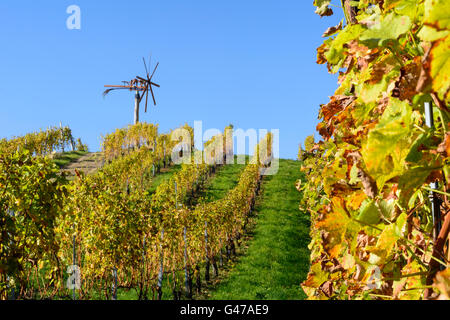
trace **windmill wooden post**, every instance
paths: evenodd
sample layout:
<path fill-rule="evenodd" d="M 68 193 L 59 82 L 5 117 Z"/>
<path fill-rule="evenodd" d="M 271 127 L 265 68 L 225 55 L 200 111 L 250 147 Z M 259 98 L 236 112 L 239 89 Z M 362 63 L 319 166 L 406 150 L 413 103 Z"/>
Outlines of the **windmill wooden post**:
<path fill-rule="evenodd" d="M 135 107 L 134 120 L 134 124 L 140 123 L 139 122 L 139 113 L 140 97 L 141 99 L 140 94 L 138 90 L 136 90 L 135 99 Z"/>
<path fill-rule="evenodd" d="M 136 91 L 135 98 L 134 123 L 135 124 L 139 123 L 139 113 L 140 103 L 145 95 L 146 97 L 145 108 L 145 112 L 147 112 L 148 98 L 149 91 L 151 93 L 153 102 L 156 107 L 156 102 L 152 86 L 159 87 L 161 86 L 151 81 L 160 63 L 157 63 L 151 75 L 148 71 L 146 62 L 144 57 L 143 59 L 146 73 L 146 78 L 138 76 L 130 81 L 122 81 L 125 85 L 105 85 L 105 88 L 109 88 L 103 92 L 104 97 L 112 91 L 117 90 L 122 90 L 126 89 L 130 91 Z"/>

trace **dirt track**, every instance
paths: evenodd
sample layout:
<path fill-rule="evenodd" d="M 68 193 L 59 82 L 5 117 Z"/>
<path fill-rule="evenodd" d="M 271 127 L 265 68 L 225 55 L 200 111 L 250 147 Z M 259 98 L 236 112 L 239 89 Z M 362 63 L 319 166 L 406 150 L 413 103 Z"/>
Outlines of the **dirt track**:
<path fill-rule="evenodd" d="M 83 156 L 74 162 L 70 163 L 60 171 L 68 173 L 68 178 L 75 176 L 75 170 L 82 171 L 86 174 L 90 174 L 94 172 L 103 166 L 104 162 L 103 158 L 101 153 L 90 153 Z"/>

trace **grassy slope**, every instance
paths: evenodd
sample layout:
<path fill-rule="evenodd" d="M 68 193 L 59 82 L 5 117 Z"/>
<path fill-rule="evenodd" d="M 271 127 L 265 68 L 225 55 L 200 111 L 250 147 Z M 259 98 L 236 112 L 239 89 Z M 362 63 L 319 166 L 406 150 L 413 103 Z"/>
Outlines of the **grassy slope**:
<path fill-rule="evenodd" d="M 214 177 L 211 181 L 206 187 L 205 193 L 202 195 L 207 202 L 212 202 L 224 198 L 229 190 L 235 187 L 239 181 L 240 176 L 242 171 L 245 167 L 245 165 L 234 164 L 236 165 L 225 165 L 219 168 L 218 169 Z"/>
<path fill-rule="evenodd" d="M 165 169 L 161 169 L 161 173 L 157 173 L 153 179 L 149 191 L 151 194 L 154 193 L 159 185 L 168 180 L 176 173 L 182 169 L 181 165 L 174 165 Z"/>
<path fill-rule="evenodd" d="M 300 177 L 299 162 L 288 160 L 280 160 L 280 170 L 277 175 L 266 177 L 262 185 L 261 195 L 256 208 L 258 215 L 252 239 L 247 252 L 237 263 L 221 283 L 210 292 L 210 299 L 272 299 L 276 300 L 301 299 L 305 296 L 299 285 L 304 280 L 309 269 L 309 251 L 307 247 L 309 240 L 309 220 L 307 216 L 299 212 L 298 205 L 300 196 L 295 187 L 295 181 Z M 213 201 L 224 197 L 228 191 L 235 186 L 244 167 L 243 165 L 227 165 L 219 169 L 208 185 L 203 197 L 208 201 Z M 172 176 L 181 167 L 173 166 L 168 171 L 157 175 L 153 183 L 152 189 Z M 137 300 L 137 295 L 135 290 L 118 290 L 118 300 Z M 163 300 L 169 300 L 173 299 L 171 291 L 165 278 L 163 290 Z"/>
<path fill-rule="evenodd" d="M 298 210 L 300 195 L 295 188 L 295 182 L 300 177 L 299 162 L 288 160 L 280 160 L 280 169 L 278 175 L 265 177 L 262 187 L 262 195 L 256 209 L 258 215 L 254 232 L 254 238 L 250 243 L 247 252 L 230 272 L 227 278 L 209 293 L 211 299 L 277 300 L 302 299 L 306 297 L 299 284 L 306 278 L 309 267 L 309 251 L 307 247 L 309 243 L 309 217 Z"/>

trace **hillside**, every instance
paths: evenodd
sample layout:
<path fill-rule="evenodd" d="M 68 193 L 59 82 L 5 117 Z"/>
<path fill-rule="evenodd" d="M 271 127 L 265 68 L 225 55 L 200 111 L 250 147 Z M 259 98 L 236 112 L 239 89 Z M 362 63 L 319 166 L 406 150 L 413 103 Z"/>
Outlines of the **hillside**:
<path fill-rule="evenodd" d="M 301 176 L 299 169 L 300 165 L 298 161 L 280 159 L 280 170 L 277 175 L 264 177 L 254 212 L 251 218 L 249 231 L 241 240 L 241 246 L 237 247 L 235 255 L 227 262 L 219 268 L 219 277 L 214 277 L 211 270 L 211 281 L 207 282 L 202 279 L 202 293 L 195 298 L 200 299 L 215 299 L 282 300 L 294 300 L 306 298 L 299 284 L 305 280 L 309 267 L 309 251 L 307 247 L 309 242 L 309 217 L 300 212 L 298 208 L 300 194 L 295 187 L 295 183 Z M 225 196 L 227 192 L 235 186 L 245 165 L 227 165 L 219 168 L 211 178 L 201 196 L 207 201 L 217 200 Z M 99 154 L 86 154 L 66 165 L 63 170 L 79 170 L 90 169 L 87 173 L 93 173 L 91 161 Z M 151 190 L 155 190 L 160 183 L 167 180 L 180 170 L 179 165 L 164 170 L 154 178 Z M 119 290 L 118 299 L 132 300 L 137 298 L 135 291 Z M 162 298 L 169 300 L 173 299 L 173 294 L 167 285 Z M 174 279 L 168 278 L 168 284 Z M 203 267 L 201 273 L 205 272 Z"/>
<path fill-rule="evenodd" d="M 298 206 L 300 194 L 295 187 L 295 183 L 301 176 L 299 169 L 300 165 L 298 161 L 280 159 L 280 169 L 277 175 L 264 177 L 248 233 L 242 239 L 241 246 L 237 247 L 236 254 L 230 261 L 219 268 L 219 277 L 214 277 L 211 270 L 211 281 L 207 282 L 202 279 L 202 292 L 196 299 L 207 299 L 290 300 L 302 299 L 306 297 L 299 284 L 305 280 L 309 267 L 309 217 L 299 211 Z M 227 192 L 235 186 L 245 165 L 227 165 L 219 168 L 211 178 L 201 196 L 207 201 L 217 200 L 225 196 Z M 163 181 L 168 179 L 181 168 L 177 165 L 158 174 L 155 178 L 151 189 L 154 190 Z M 85 166 L 83 159 L 93 158 L 88 154 L 66 166 L 68 168 L 82 170 Z M 137 299 L 136 292 L 119 290 L 118 299 Z M 173 292 L 168 288 L 164 290 L 163 299 L 173 300 Z M 168 279 L 168 284 L 174 280 Z M 203 267 L 201 273 L 205 272 Z"/>

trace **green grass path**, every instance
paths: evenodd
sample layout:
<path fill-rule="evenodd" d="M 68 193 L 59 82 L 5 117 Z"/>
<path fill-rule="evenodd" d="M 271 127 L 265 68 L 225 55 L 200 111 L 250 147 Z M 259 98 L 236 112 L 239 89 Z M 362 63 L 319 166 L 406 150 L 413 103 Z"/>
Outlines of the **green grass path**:
<path fill-rule="evenodd" d="M 240 176 L 242 172 L 246 165 L 234 164 L 232 165 L 225 165 L 217 169 L 215 174 L 210 182 L 206 186 L 206 191 L 200 196 L 204 197 L 206 202 L 212 202 L 223 198 L 227 195 L 228 191 L 234 188 L 238 184 Z"/>
<path fill-rule="evenodd" d="M 301 177 L 299 162 L 291 160 L 280 160 L 280 169 L 277 175 L 265 177 L 262 186 L 260 199 L 256 207 L 258 214 L 253 236 L 246 253 L 220 284 L 210 292 L 210 299 L 247 300 L 294 300 L 307 298 L 299 284 L 305 279 L 309 269 L 309 251 L 307 247 L 310 241 L 309 234 L 309 217 L 298 210 L 300 195 L 295 186 L 296 180 Z"/>

